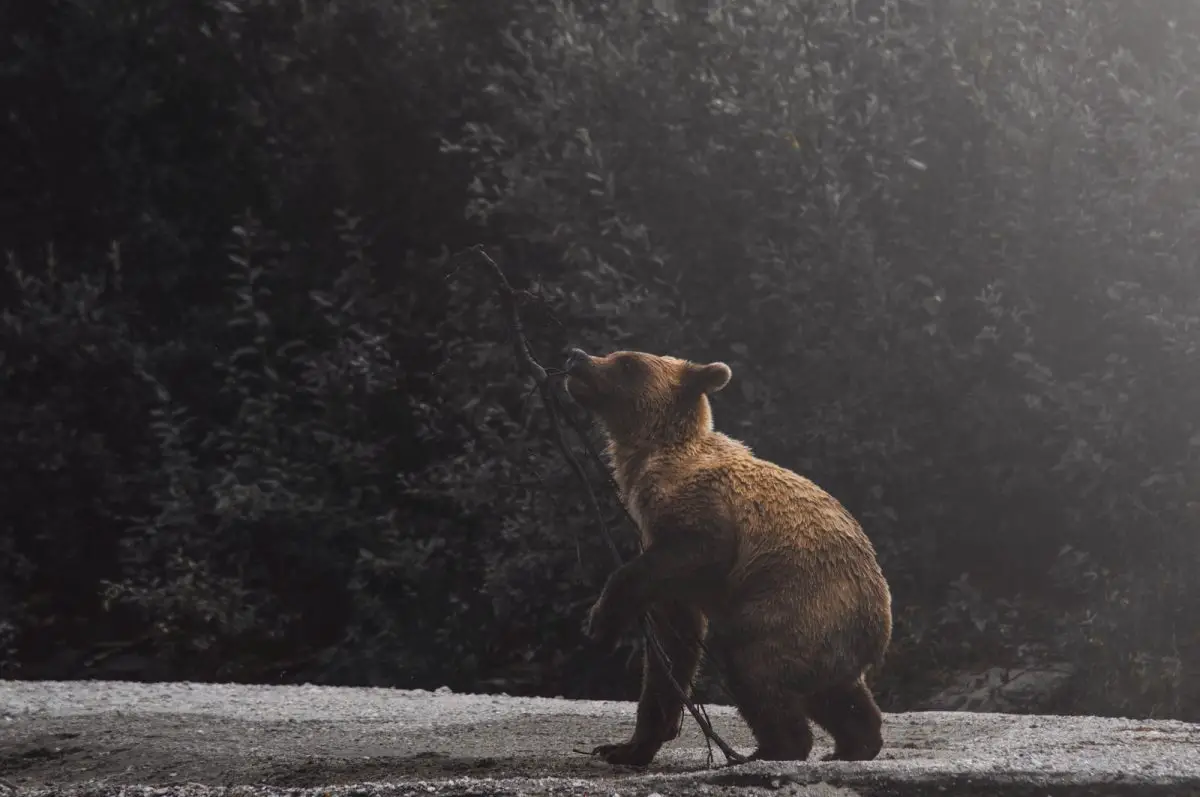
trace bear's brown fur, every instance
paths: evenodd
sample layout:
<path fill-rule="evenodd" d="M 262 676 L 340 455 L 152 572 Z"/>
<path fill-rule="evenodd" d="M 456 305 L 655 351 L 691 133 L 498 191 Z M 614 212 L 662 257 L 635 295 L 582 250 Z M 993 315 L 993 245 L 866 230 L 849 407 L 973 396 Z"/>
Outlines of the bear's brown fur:
<path fill-rule="evenodd" d="M 882 749 L 881 714 L 864 680 L 864 671 L 880 664 L 892 636 L 891 595 L 870 541 L 845 507 L 811 481 L 787 469 L 754 456 L 745 445 L 713 429 L 708 395 L 725 387 L 733 373 L 723 362 L 701 365 L 677 358 L 625 350 L 596 358 L 576 349 L 571 352 L 566 386 L 570 395 L 599 419 L 608 436 L 608 455 L 623 501 L 640 528 L 644 552 L 613 572 L 588 616 L 587 634 L 607 642 L 648 611 L 667 653 L 675 681 L 690 691 L 710 624 L 724 680 L 758 743 L 753 759 L 804 760 L 814 744 L 809 719 L 828 730 L 836 744 L 828 759 L 870 760 Z M 596 753 L 612 764 L 645 765 L 679 732 L 683 706 L 657 659 L 646 653 L 635 731 L 629 741 L 596 747 Z"/>

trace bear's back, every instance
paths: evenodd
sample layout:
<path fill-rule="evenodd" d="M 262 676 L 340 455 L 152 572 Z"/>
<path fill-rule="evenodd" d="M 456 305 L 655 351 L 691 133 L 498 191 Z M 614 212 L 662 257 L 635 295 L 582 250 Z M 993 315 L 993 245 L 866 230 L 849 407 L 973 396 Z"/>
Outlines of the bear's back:
<path fill-rule="evenodd" d="M 632 514 L 650 543 L 656 516 L 693 517 L 697 526 L 726 524 L 738 537 L 740 558 L 753 559 L 770 554 L 785 556 L 791 552 L 807 557 L 841 553 L 869 559 L 873 566 L 876 552 L 861 527 L 839 501 L 808 478 L 775 463 L 755 456 L 743 443 L 715 431 L 684 451 L 655 453 L 627 466 L 620 481 Z"/>
<path fill-rule="evenodd" d="M 715 431 L 684 451 L 653 454 L 626 470 L 622 484 L 631 513 L 641 529 L 645 544 L 652 544 L 656 519 L 687 517 L 693 533 L 732 534 L 736 537 L 728 578 L 721 592 L 730 597 L 748 587 L 751 592 L 770 584 L 812 597 L 815 592 L 832 591 L 852 594 L 851 602 L 875 603 L 886 588 L 873 546 L 859 524 L 837 499 L 809 479 L 785 467 L 755 456 L 743 443 Z"/>

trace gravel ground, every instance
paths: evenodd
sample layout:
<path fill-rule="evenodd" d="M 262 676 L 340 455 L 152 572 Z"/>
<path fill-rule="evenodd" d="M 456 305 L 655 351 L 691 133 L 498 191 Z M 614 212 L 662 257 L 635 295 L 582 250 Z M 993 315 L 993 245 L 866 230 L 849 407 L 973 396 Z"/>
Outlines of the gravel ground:
<path fill-rule="evenodd" d="M 628 736 L 635 716 L 632 703 L 519 698 L 366 688 L 278 687 L 168 683 L 0 681 L 0 797 L 9 791 L 39 795 L 154 797 L 161 795 L 396 795 L 427 794 L 650 795 L 782 792 L 813 797 L 934 794 L 1007 795 L 1060 795 L 1200 794 L 1200 725 L 1092 718 L 929 712 L 886 716 L 884 753 L 872 763 L 815 762 L 831 743 L 820 734 L 810 763 L 757 763 L 725 768 L 719 751 L 710 766 L 702 737 L 689 717 L 680 738 L 666 747 L 648 770 L 615 769 L 574 751 Z M 744 754 L 754 747 L 748 730 L 731 708 L 709 706 L 714 728 Z"/>

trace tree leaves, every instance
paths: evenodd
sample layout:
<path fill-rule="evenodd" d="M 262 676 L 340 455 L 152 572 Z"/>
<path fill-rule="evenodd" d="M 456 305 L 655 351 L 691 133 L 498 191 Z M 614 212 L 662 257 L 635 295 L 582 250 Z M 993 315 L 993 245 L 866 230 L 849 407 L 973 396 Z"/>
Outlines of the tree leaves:
<path fill-rule="evenodd" d="M 620 2 L 466 6 L 423 1 L 341 5 L 334 14 L 301 14 L 290 4 L 201 3 L 180 18 L 117 2 L 104 18 L 54 3 L 16 36 L 14 142 L 3 173 L 21 212 L 3 233 L 14 252 L 0 324 L 6 438 L 2 553 L 22 565 L 0 582 L 0 642 L 32 662 L 46 616 L 82 616 L 74 644 L 142 633 L 185 674 L 221 677 L 300 657 L 308 678 L 422 683 L 454 664 L 464 685 L 498 681 L 548 693 L 583 693 L 578 613 L 605 577 L 596 534 L 511 366 L 494 300 L 485 286 L 444 280 L 444 252 L 486 240 L 529 294 L 530 340 L 537 349 L 639 347 L 705 360 L 729 357 L 741 389 L 714 396 L 716 425 L 825 484 L 859 516 L 876 542 L 904 614 L 889 668 L 900 704 L 919 673 L 1019 654 L 1011 612 L 1026 638 L 1093 662 L 1093 707 L 1127 709 L 1172 650 L 1171 612 L 1200 611 L 1193 512 L 1200 305 L 1191 254 L 1199 160 L 1189 154 L 1200 110 L 1187 93 L 1200 67 L 1195 10 L 1142 0 L 965 4 L 930 20 L 914 4 L 885 4 L 876 20 L 851 20 L 844 4 L 748 3 L 706 16 L 644 15 Z M 93 579 L 68 589 L 57 573 L 91 568 Z M 628 696 L 634 672 L 596 678 Z M 1054 603 L 1060 593 L 1088 603 L 1074 616 Z"/>

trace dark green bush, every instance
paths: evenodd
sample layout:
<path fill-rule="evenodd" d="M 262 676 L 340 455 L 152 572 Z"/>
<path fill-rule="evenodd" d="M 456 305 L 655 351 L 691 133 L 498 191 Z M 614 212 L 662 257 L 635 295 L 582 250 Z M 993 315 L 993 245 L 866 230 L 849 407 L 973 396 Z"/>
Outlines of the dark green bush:
<path fill-rule="evenodd" d="M 1178 585 L 1197 557 L 1196 539 L 1179 499 L 1147 491 L 1185 478 L 1193 422 L 1180 408 L 1181 375 L 1196 281 L 1184 246 L 1194 201 L 1178 189 L 1200 176 L 1180 148 L 1197 113 L 1186 89 L 1198 28 L 1182 7 L 1021 3 L 888 7 L 884 20 L 855 19 L 853 4 L 770 3 L 731 5 L 700 19 L 686 15 L 649 25 L 619 2 L 586 19 L 571 7 L 543 9 L 529 25 L 554 35 L 510 37 L 518 62 L 492 71 L 493 123 L 469 126 L 462 141 L 478 163 L 474 211 L 540 245 L 556 242 L 574 268 L 562 281 L 588 280 L 582 304 L 593 307 L 637 284 L 645 307 L 623 325 L 632 339 L 731 361 L 742 393 L 718 399 L 718 419 L 765 453 L 808 471 L 853 505 L 879 543 L 897 591 L 900 624 L 892 674 L 896 690 L 932 669 L 1015 658 L 1023 644 L 1062 642 L 1069 657 L 1083 656 L 1045 606 L 1070 606 L 1070 586 L 1047 574 L 1066 542 L 1133 569 L 1109 584 L 1145 584 L 1126 621 L 1104 629 L 1111 643 L 1163 608 L 1158 578 Z M 1162 662 L 1175 635 L 1157 623 L 1155 632 L 1115 643 L 1123 653 Z M 1137 60 L 1122 37 L 1135 13 L 1143 35 L 1156 17 L 1158 47 Z M 1100 690 L 1091 704 L 1118 710 L 1151 709 Z M 982 591 L 956 598 L 952 585 L 963 570 Z M 1154 545 L 1147 547 L 1147 500 L 1154 500 Z M 1176 555 L 1162 572 L 1165 543 Z"/>
<path fill-rule="evenodd" d="M 101 0 L 31 7 L 12 26 L 19 53 L 4 76 L 17 100 L 0 173 L 15 190 L 1 230 L 12 254 L 2 323 L 4 456 L 0 660 L 19 674 L 113 673 L 118 650 L 143 657 L 121 671 L 153 677 L 314 680 L 631 697 L 639 670 L 629 647 L 598 657 L 577 629 L 611 565 L 603 538 L 516 364 L 489 273 L 450 254 L 485 241 L 520 289 L 533 346 L 550 363 L 567 342 L 601 350 L 624 345 L 730 362 L 736 381 L 715 400 L 718 426 L 833 490 L 860 517 L 879 548 L 896 595 L 897 637 L 879 688 L 890 708 L 908 707 L 950 670 L 1052 657 L 1080 663 L 1067 710 L 1194 717 L 1200 702 L 1184 665 L 1198 653 L 1194 459 L 1200 436 L 1189 410 L 1200 386 L 1189 365 L 1198 342 L 1195 237 L 1200 13 L 1187 3 L 1150 0 L 827 2 L 746 0 L 705 11 L 702 4 L 624 0 L 488 5 L 486 13 L 438 2 L 205 2 L 189 7 Z M 604 508 L 626 556 L 633 538 L 608 496 Z"/>

